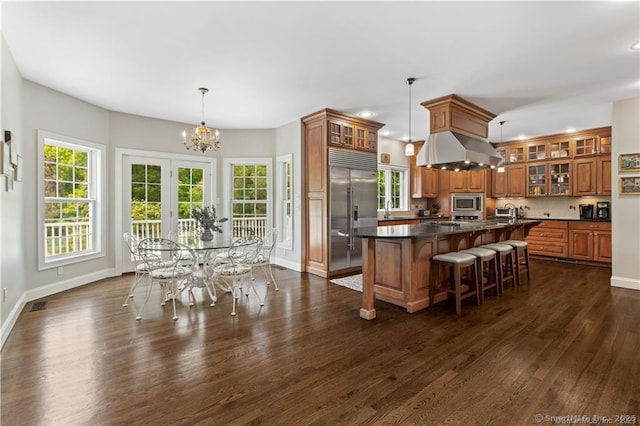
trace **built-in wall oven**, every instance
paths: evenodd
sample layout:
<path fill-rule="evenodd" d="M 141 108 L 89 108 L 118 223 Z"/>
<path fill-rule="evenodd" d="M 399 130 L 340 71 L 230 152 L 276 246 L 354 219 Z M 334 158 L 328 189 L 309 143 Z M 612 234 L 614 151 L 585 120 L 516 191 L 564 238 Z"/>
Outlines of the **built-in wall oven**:
<path fill-rule="evenodd" d="M 484 207 L 483 203 L 484 199 L 484 194 L 476 193 L 455 193 L 451 195 L 451 215 L 453 220 L 482 220 L 483 218 Z"/>

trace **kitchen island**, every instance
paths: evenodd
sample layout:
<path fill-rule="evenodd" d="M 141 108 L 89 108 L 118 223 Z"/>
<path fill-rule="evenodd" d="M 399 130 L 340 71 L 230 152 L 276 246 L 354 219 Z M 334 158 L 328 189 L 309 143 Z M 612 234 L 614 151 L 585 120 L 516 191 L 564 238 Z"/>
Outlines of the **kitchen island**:
<path fill-rule="evenodd" d="M 447 298 L 447 293 L 437 293 L 432 301 L 429 296 L 429 284 L 431 277 L 431 259 L 434 255 L 511 239 L 524 240 L 531 227 L 539 224 L 541 220 L 524 220 L 492 220 L 461 223 L 447 222 L 424 223 L 417 225 L 405 225 L 359 228 L 355 236 L 362 238 L 363 250 L 363 290 L 360 317 L 369 320 L 376 318 L 374 302 L 377 299 L 403 307 L 410 313 L 418 311 Z M 445 270 L 441 276 L 446 276 Z"/>

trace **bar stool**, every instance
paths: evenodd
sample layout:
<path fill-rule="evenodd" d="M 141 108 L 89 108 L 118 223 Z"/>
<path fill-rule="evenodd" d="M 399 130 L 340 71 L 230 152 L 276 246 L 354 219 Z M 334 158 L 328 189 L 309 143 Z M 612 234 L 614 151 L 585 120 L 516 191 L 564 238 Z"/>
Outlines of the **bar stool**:
<path fill-rule="evenodd" d="M 526 241 L 516 240 L 507 240 L 500 243 L 511 245 L 515 251 L 515 256 L 514 262 L 516 270 L 518 285 L 521 283 L 521 273 L 526 272 L 527 282 L 530 282 L 529 261 L 528 243 Z"/>
<path fill-rule="evenodd" d="M 453 290 L 450 285 L 447 291 L 455 295 L 456 309 L 457 316 L 461 316 L 461 304 L 462 300 L 475 295 L 477 304 L 480 305 L 480 297 L 478 273 L 476 263 L 476 256 L 467 253 L 455 252 L 450 252 L 443 254 L 435 255 L 430 259 L 433 261 L 432 268 L 436 268 L 436 276 L 435 283 L 432 282 L 430 288 L 431 300 L 434 300 L 435 290 L 435 286 L 439 281 L 439 264 L 443 264 L 449 268 L 451 273 L 449 281 L 450 283 L 453 276 Z M 473 279 L 471 282 L 474 288 L 469 287 L 469 290 L 462 292 L 462 286 L 461 269 L 469 267 L 473 273 Z"/>
<path fill-rule="evenodd" d="M 497 258 L 499 275 L 500 287 L 502 291 L 504 291 L 505 283 L 511 281 L 513 286 L 517 285 L 517 284 L 514 272 L 513 255 L 513 248 L 509 245 L 501 243 L 493 243 L 481 246 L 481 248 L 485 248 L 493 250 L 498 254 Z"/>
<path fill-rule="evenodd" d="M 477 263 L 478 273 L 480 280 L 480 299 L 481 303 L 484 303 L 484 292 L 495 287 L 498 297 L 501 294 L 502 290 L 500 286 L 498 275 L 498 264 L 496 251 L 485 248 L 477 247 L 459 251 L 462 253 L 468 253 L 477 257 Z M 487 263 L 487 270 L 484 269 L 484 264 Z M 487 279 L 486 285 L 484 280 L 485 276 Z"/>

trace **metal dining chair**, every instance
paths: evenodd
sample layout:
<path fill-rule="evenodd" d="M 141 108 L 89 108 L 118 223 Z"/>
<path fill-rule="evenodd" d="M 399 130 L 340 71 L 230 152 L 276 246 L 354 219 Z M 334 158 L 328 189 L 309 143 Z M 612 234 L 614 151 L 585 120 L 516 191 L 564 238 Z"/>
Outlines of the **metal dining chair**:
<path fill-rule="evenodd" d="M 250 287 L 252 289 L 259 301 L 260 306 L 264 306 L 264 301 L 260 296 L 253 285 L 251 278 L 252 274 L 253 261 L 260 250 L 261 246 L 261 239 L 254 237 L 243 237 L 235 239 L 231 244 L 225 257 L 216 257 L 214 260 L 213 271 L 216 279 L 221 279 L 229 283 L 233 299 L 231 316 L 236 316 L 236 304 L 242 293 L 243 286 L 245 287 L 247 295 Z"/>
<path fill-rule="evenodd" d="M 171 240 L 163 238 L 147 238 L 140 242 L 138 248 L 139 253 L 147 268 L 147 274 L 150 281 L 146 299 L 136 315 L 136 320 L 141 320 L 144 308 L 149 299 L 153 286 L 154 282 L 158 283 L 161 289 L 166 294 L 160 305 L 164 306 L 167 300 L 171 299 L 173 306 L 173 321 L 178 319 L 176 311 L 175 298 L 181 285 L 185 284 L 185 280 L 193 275 L 194 265 L 186 265 L 184 259 L 180 257 L 180 252 L 185 249 L 175 242 Z M 191 259 L 196 259 L 195 253 L 191 252 Z"/>
<path fill-rule="evenodd" d="M 130 253 L 131 258 L 134 262 L 134 280 L 131 286 L 123 304 L 122 303 L 123 308 L 128 306 L 129 299 L 134 297 L 134 293 L 139 283 L 148 273 L 148 267 L 140 255 L 138 250 L 139 240 L 132 234 L 126 231 L 123 235 L 123 239 Z M 164 262 L 167 266 L 171 264 L 171 261 Z"/>
<path fill-rule="evenodd" d="M 252 265 L 252 269 L 262 268 L 265 276 L 267 285 L 273 282 L 276 291 L 279 291 L 279 289 L 271 268 L 271 258 L 277 239 L 277 228 L 270 228 L 262 239 L 261 247 L 254 259 Z M 252 280 L 255 279 L 252 272 Z"/>

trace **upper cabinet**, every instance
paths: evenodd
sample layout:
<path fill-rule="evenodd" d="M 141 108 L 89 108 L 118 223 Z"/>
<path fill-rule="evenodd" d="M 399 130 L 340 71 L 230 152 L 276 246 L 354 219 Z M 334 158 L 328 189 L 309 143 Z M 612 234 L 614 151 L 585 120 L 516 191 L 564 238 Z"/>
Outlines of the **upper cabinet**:
<path fill-rule="evenodd" d="M 384 124 L 341 113 L 330 109 L 326 109 L 302 118 L 305 123 L 318 120 L 326 121 L 327 125 L 327 142 L 329 146 L 353 150 L 357 150 L 377 153 L 378 130 L 385 125 Z"/>
<path fill-rule="evenodd" d="M 527 141 L 513 141 L 497 144 L 493 144 L 505 160 L 506 175 L 494 172 L 492 193 L 494 197 L 514 197 L 513 192 L 518 193 L 521 172 L 526 183 L 526 197 L 557 196 L 611 195 L 611 127 L 606 127 L 581 131 L 570 135 L 562 134 L 533 138 Z M 509 170 L 517 165 L 525 165 L 524 169 L 516 168 L 515 173 L 516 188 L 511 188 L 509 182 Z"/>
<path fill-rule="evenodd" d="M 434 168 L 421 167 L 417 167 L 416 164 L 415 154 L 410 157 L 410 186 L 411 198 L 435 198 L 438 196 L 439 180 L 439 170 Z M 424 141 L 413 142 L 416 154 L 418 152 L 424 143 Z"/>
<path fill-rule="evenodd" d="M 485 183 L 486 179 L 485 175 L 487 171 L 481 170 L 479 171 L 473 171 L 447 172 L 449 175 L 450 191 L 454 193 L 461 192 L 465 192 L 478 193 L 485 192 L 486 187 Z"/>

